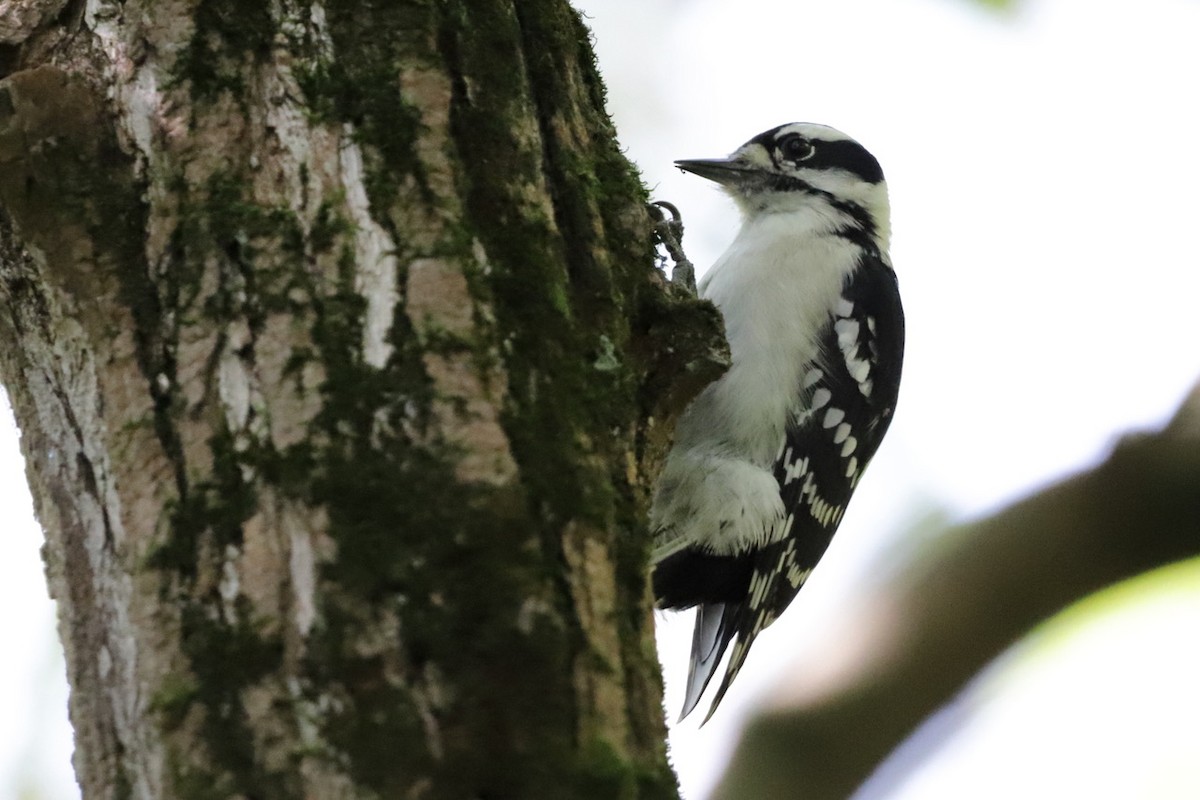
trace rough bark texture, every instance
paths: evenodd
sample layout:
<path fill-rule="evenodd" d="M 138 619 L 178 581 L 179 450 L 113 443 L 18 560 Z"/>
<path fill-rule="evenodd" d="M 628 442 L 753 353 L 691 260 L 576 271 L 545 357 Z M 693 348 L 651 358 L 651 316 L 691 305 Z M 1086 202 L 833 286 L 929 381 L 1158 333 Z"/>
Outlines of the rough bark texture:
<path fill-rule="evenodd" d="M 655 270 L 641 184 L 615 144 L 584 28 L 564 0 L 237 3 L 232 0 L 30 0 L 0 3 L 0 370 L 15 407 L 67 655 L 78 774 L 85 798 L 596 798 L 673 797 L 646 587 L 644 509 L 675 412 L 722 368 L 719 322 L 711 307 L 671 299 Z"/>

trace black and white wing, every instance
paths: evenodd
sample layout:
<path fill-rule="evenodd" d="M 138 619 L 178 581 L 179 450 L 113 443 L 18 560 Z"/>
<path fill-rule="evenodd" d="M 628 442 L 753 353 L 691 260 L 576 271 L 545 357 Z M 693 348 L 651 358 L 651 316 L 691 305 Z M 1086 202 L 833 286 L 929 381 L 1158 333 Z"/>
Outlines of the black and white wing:
<path fill-rule="evenodd" d="M 904 319 L 895 275 L 890 266 L 876 256 L 866 255 L 848 279 L 839 303 L 821 335 L 821 358 L 802 378 L 800 410 L 789 423 L 774 469 L 787 515 L 783 536 L 742 558 L 752 559 L 748 590 L 741 601 L 700 605 L 697 612 L 691 669 L 684 715 L 695 707 L 729 643 L 735 642 L 724 677 L 708 713 L 710 717 L 741 668 L 754 638 L 781 614 L 792 601 L 828 547 L 864 469 L 876 451 L 892 419 L 897 399 L 904 350 Z"/>

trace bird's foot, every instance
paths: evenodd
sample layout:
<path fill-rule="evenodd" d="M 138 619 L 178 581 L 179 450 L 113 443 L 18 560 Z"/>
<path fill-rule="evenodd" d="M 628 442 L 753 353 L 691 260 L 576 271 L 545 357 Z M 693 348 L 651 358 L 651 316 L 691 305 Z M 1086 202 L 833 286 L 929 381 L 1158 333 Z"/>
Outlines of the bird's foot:
<path fill-rule="evenodd" d="M 657 242 L 663 246 L 674 263 L 671 278 L 671 283 L 682 288 L 694 297 L 697 293 L 694 266 L 686 256 L 682 248 L 683 226 L 680 213 L 674 204 L 664 201 L 655 201 L 646 206 L 653 221 L 653 232 Z"/>

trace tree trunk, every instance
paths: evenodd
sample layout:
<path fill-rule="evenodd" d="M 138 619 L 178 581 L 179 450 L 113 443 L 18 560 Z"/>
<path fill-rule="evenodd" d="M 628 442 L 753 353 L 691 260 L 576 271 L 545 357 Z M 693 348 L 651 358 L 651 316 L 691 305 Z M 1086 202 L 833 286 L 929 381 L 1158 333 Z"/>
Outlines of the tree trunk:
<path fill-rule="evenodd" d="M 509 0 L 274 3 L 25 0 L 0 6 L 0 375 L 14 402 L 67 656 L 78 777 L 85 798 L 673 798 L 646 581 L 645 505 L 676 412 L 723 367 L 719 322 L 711 307 L 672 298 L 656 270 L 642 184 L 617 147 L 584 27 L 564 0 Z"/>

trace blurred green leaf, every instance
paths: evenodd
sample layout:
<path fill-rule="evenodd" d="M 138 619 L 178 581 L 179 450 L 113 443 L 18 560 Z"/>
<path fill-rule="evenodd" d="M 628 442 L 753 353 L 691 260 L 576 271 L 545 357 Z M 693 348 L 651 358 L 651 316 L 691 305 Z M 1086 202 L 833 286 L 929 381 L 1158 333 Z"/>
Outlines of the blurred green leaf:
<path fill-rule="evenodd" d="M 1015 9 L 1018 4 L 1018 0 L 970 0 L 973 4 L 982 6 L 997 10 L 1006 11 Z"/>

